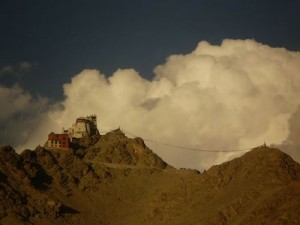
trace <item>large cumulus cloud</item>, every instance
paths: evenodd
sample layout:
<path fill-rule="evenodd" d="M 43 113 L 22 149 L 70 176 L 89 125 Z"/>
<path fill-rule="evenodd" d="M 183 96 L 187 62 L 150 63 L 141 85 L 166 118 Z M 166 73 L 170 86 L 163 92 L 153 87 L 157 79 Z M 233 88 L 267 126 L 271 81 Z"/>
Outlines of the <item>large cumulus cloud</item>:
<path fill-rule="evenodd" d="M 193 148 L 223 150 L 240 149 L 258 146 L 264 143 L 280 145 L 292 135 L 291 123 L 296 119 L 290 119 L 298 115 L 297 111 L 300 101 L 299 96 L 300 86 L 300 53 L 291 51 L 281 48 L 274 48 L 258 43 L 253 40 L 224 40 L 220 46 L 214 46 L 204 41 L 200 42 L 195 50 L 189 54 L 183 55 L 173 55 L 166 59 L 166 63 L 155 68 L 155 78 L 150 81 L 144 79 L 133 69 L 120 69 L 107 78 L 97 70 L 84 70 L 79 74 L 73 77 L 71 82 L 64 85 L 65 100 L 58 104 L 44 115 L 32 133 L 32 138 L 19 148 L 32 147 L 38 143 L 38 139 L 43 142 L 50 131 L 60 132 L 62 126 L 69 127 L 78 116 L 94 113 L 98 114 L 98 127 L 103 132 L 120 127 L 125 130 L 145 138 L 180 146 L 188 146 Z M 178 167 L 188 167 L 202 169 L 237 156 L 242 153 L 206 153 L 186 151 L 149 142 L 148 144 L 152 149 L 169 163 Z M 291 153 L 297 151 L 294 147 L 289 147 Z M 298 161 L 300 155 L 294 154 Z"/>

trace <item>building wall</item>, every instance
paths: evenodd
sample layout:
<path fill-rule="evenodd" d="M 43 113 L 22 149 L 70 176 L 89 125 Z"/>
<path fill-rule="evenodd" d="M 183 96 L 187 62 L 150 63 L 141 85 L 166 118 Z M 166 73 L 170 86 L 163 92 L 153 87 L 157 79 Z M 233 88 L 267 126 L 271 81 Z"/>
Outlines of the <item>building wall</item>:
<path fill-rule="evenodd" d="M 81 138 L 88 135 L 93 135 L 97 133 L 97 119 L 96 115 L 90 115 L 92 116 L 84 117 L 80 117 L 76 119 L 76 123 L 73 124 L 71 128 L 69 128 L 69 137 L 70 139 L 75 138 Z"/>
<path fill-rule="evenodd" d="M 81 138 L 86 135 L 89 134 L 89 129 L 86 124 L 87 123 L 82 122 L 78 122 L 74 124 L 73 124 L 71 129 L 70 127 L 70 131 L 69 133 L 71 137 L 77 138 Z"/>
<path fill-rule="evenodd" d="M 93 135 L 97 133 L 97 119 L 96 115 L 92 115 L 90 116 L 77 118 L 75 123 L 68 130 L 62 129 L 62 134 L 56 134 L 52 132 L 48 135 L 48 139 L 46 145 L 47 147 L 56 148 L 63 148 L 68 149 L 70 141 L 72 141 L 72 138 L 81 138 L 88 135 Z"/>
<path fill-rule="evenodd" d="M 62 148 L 69 148 L 69 141 L 68 134 L 56 134 L 52 132 L 48 135 L 47 147 Z"/>

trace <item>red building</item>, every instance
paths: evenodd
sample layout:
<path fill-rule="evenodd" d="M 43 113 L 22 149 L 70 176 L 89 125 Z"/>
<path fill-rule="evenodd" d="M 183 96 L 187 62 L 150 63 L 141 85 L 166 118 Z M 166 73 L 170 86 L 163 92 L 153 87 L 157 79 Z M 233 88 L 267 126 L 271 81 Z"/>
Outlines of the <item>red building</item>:
<path fill-rule="evenodd" d="M 68 134 L 56 134 L 53 132 L 51 132 L 48 136 L 47 147 L 59 148 L 63 148 L 68 149 L 69 147 L 69 141 Z"/>

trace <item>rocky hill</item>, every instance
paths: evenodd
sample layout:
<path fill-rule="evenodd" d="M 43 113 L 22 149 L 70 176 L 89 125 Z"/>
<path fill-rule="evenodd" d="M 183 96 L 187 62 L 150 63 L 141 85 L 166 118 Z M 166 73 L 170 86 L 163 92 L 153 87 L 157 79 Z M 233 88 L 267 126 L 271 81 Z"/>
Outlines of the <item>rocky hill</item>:
<path fill-rule="evenodd" d="M 0 224 L 81 224 L 85 225 L 102 224 L 112 225 L 157 224 L 211 224 L 219 225 L 234 224 L 300 224 L 300 165 L 278 149 L 263 147 L 256 148 L 241 157 L 211 168 L 202 174 L 198 171 L 185 169 L 178 170 L 168 165 L 148 148 L 140 138 L 129 139 L 118 129 L 105 135 L 88 138 L 82 140 L 73 146 L 74 152 L 38 147 L 33 151 L 27 149 L 18 155 L 10 146 L 5 146 L 0 149 Z"/>

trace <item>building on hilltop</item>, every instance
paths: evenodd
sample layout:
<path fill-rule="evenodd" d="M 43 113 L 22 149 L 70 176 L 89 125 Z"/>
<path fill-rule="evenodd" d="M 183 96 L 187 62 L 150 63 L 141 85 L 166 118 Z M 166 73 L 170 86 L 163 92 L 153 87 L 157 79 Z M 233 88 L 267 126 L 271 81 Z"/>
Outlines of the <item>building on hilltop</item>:
<path fill-rule="evenodd" d="M 63 127 L 63 133 L 68 135 L 71 140 L 74 138 L 82 138 L 85 136 L 90 136 L 98 133 L 97 124 L 97 116 L 93 114 L 94 115 L 92 115 L 85 117 L 81 117 L 77 118 L 75 123 L 72 126 L 72 127 L 65 131 Z"/>
<path fill-rule="evenodd" d="M 57 134 L 53 132 L 51 132 L 48 136 L 47 143 L 46 141 L 45 147 L 52 148 L 70 149 L 70 145 L 73 143 L 73 139 L 80 139 L 84 137 L 93 135 L 98 134 L 97 123 L 97 117 L 95 114 L 85 117 L 81 117 L 77 118 L 75 123 L 72 126 L 72 127 L 66 130 L 63 128 L 61 134 Z"/>
<path fill-rule="evenodd" d="M 51 132 L 48 136 L 48 141 L 47 139 L 46 147 L 52 148 L 56 148 L 69 149 L 69 139 L 68 134 L 56 134 L 53 132 Z"/>

